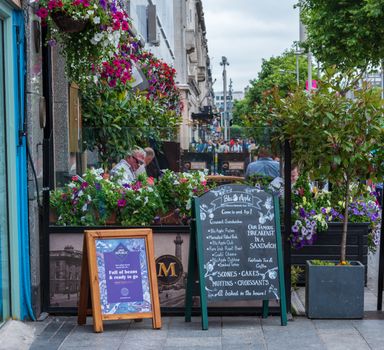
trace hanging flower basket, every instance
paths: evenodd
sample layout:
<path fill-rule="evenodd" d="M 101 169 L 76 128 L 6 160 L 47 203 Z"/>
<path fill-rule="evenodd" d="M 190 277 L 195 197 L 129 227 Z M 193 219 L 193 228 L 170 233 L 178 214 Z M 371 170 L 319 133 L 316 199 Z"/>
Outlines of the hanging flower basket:
<path fill-rule="evenodd" d="M 51 14 L 52 19 L 60 30 L 67 33 L 78 33 L 84 30 L 88 22 L 89 21 L 75 19 L 72 17 L 66 14 L 65 12 L 58 11 Z"/>

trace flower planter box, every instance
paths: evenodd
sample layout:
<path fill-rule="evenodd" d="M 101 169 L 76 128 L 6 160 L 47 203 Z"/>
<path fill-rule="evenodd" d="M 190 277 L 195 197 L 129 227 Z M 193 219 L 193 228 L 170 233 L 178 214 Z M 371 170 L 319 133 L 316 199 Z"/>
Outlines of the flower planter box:
<path fill-rule="evenodd" d="M 315 259 L 337 261 L 340 259 L 340 249 L 342 230 L 342 223 L 329 223 L 327 231 L 321 232 L 318 235 L 317 239 L 313 245 L 304 247 L 298 250 L 292 248 L 291 255 L 291 264 L 299 266 L 305 270 L 306 270 L 306 261 Z M 347 248 L 346 252 L 348 260 L 358 261 L 364 265 L 365 271 L 364 276 L 366 284 L 367 279 L 368 241 L 369 223 L 348 223 Z M 304 285 L 306 281 L 306 276 L 305 272 L 299 277 L 298 285 Z"/>
<path fill-rule="evenodd" d="M 324 266 L 314 265 L 309 261 L 307 261 L 306 270 L 306 299 L 305 304 L 306 314 L 308 318 L 337 319 L 343 318 L 354 319 L 363 318 L 364 312 L 364 265 L 357 261 L 351 263 L 351 265 L 335 266 Z"/>

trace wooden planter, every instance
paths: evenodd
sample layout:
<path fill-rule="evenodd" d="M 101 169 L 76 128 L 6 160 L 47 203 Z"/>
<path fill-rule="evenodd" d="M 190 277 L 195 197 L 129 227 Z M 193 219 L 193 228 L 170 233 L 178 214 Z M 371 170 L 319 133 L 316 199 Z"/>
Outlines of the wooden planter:
<path fill-rule="evenodd" d="M 314 265 L 307 261 L 306 276 L 306 300 L 305 304 L 306 314 L 309 318 L 332 319 L 358 319 L 363 318 L 364 312 L 364 266 L 359 262 L 351 262 L 351 265 L 335 266 L 322 266 Z"/>
<path fill-rule="evenodd" d="M 306 271 L 306 261 L 315 259 L 324 260 L 339 261 L 340 257 L 340 249 L 342 230 L 342 223 L 328 223 L 328 230 L 319 233 L 316 241 L 313 245 L 304 247 L 298 250 L 292 248 L 291 255 L 291 264 L 299 266 Z M 367 280 L 368 241 L 369 225 L 368 223 L 348 223 L 347 248 L 347 260 L 358 261 L 364 265 L 365 269 L 365 284 Z M 298 285 L 304 285 L 306 280 L 305 272 L 299 277 Z"/>

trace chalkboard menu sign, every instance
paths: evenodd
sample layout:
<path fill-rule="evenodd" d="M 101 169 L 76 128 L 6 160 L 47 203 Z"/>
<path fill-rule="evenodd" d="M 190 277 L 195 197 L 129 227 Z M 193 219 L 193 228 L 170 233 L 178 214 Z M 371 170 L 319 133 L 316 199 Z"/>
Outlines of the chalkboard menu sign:
<path fill-rule="evenodd" d="M 263 300 L 263 317 L 268 315 L 268 300 L 273 299 L 280 300 L 281 320 L 282 325 L 286 325 L 285 295 L 280 228 L 278 199 L 275 195 L 257 188 L 244 185 L 230 184 L 218 187 L 194 199 L 194 214 L 195 220 L 192 226 L 192 232 L 190 245 L 186 305 L 186 321 L 190 321 L 192 292 L 194 283 L 193 273 L 195 264 L 198 268 L 203 330 L 208 328 L 207 315 L 207 301 L 232 300 Z"/>
<path fill-rule="evenodd" d="M 102 320 L 152 318 L 154 328 L 161 328 L 161 322 L 159 301 L 154 257 L 152 231 L 148 229 L 132 229 L 130 230 L 115 230 L 85 231 L 84 242 L 79 308 L 78 323 L 83 325 L 86 320 L 86 311 L 88 304 L 88 293 L 91 293 L 93 319 L 95 332 L 103 332 Z"/>
<path fill-rule="evenodd" d="M 273 196 L 263 191 L 251 187 L 240 185 L 227 185 L 211 191 L 199 198 L 200 223 L 204 258 L 204 271 L 205 285 L 208 299 L 212 300 L 259 299 L 279 299 L 279 285 L 276 240 L 276 232 Z"/>

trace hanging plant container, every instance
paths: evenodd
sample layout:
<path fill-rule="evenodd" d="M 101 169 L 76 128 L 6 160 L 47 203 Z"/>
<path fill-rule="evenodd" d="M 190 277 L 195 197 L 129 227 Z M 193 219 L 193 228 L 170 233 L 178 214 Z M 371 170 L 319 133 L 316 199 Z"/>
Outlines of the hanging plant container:
<path fill-rule="evenodd" d="M 59 11 L 51 14 L 52 19 L 60 30 L 67 33 L 76 33 L 80 32 L 84 30 L 88 22 L 89 21 L 75 19 L 68 15 L 64 12 Z"/>

